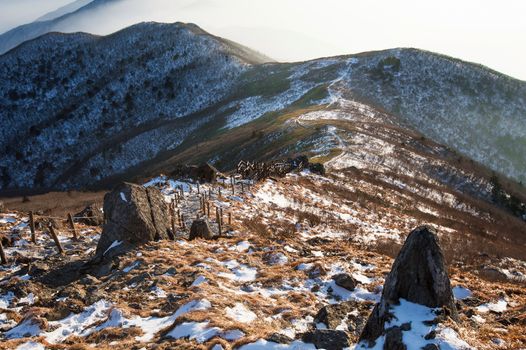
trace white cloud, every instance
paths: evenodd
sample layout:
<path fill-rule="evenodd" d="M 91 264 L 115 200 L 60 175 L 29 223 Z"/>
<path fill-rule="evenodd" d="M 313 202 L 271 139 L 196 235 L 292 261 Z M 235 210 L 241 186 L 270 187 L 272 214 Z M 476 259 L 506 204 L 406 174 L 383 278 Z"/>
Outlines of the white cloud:
<path fill-rule="evenodd" d="M 463 59 L 480 63 L 510 75 L 526 80 L 526 48 L 523 44 L 526 33 L 526 22 L 523 18 L 526 11 L 526 1 L 520 0 L 491 1 L 487 0 L 445 0 L 438 2 L 415 0 L 403 0 L 399 1 L 377 0 L 360 1 L 352 0 L 264 0 L 125 0 L 116 1 L 101 10 L 88 13 L 86 17 L 73 19 L 60 25 L 59 30 L 68 31 L 85 31 L 100 34 L 106 34 L 141 21 L 182 22 L 193 22 L 215 35 L 223 36 L 251 47 L 279 60 L 292 61 L 332 55 L 345 54 L 396 47 L 415 47 L 443 53 Z M 13 3 L 27 3 L 31 0 L 0 0 L 0 24 L 4 21 L 4 7 L 7 2 L 12 11 Z M 32 0 L 40 4 L 59 0 Z M 20 5 L 20 11 L 25 11 L 25 6 Z"/>

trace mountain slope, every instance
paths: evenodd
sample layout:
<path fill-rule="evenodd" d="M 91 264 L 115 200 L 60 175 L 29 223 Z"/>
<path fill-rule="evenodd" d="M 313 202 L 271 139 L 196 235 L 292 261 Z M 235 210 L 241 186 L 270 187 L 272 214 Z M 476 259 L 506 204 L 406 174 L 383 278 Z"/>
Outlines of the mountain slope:
<path fill-rule="evenodd" d="M 104 8 L 107 5 L 121 0 L 94 0 L 89 2 L 82 1 L 73 3 L 62 8 L 57 9 L 56 11 L 45 15 L 42 19 L 38 19 L 33 22 L 16 27 L 0 35 L 0 54 L 4 53 L 27 41 L 48 33 L 56 31 L 61 31 L 61 26 L 79 19 L 81 14 L 89 16 L 90 12 L 96 11 Z"/>
<path fill-rule="evenodd" d="M 259 63 L 268 59 L 238 45 L 206 34 L 196 26 L 182 24 L 166 25 L 149 23 L 131 27 L 108 37 L 101 38 L 85 34 L 51 34 L 25 44 L 8 54 L 0 57 L 0 69 L 5 79 L 0 90 L 3 126 L 0 132 L 0 146 L 7 155 L 2 160 L 5 187 L 58 186 L 57 182 L 68 169 L 91 163 L 79 176 L 86 185 L 99 172 L 98 167 L 106 167 L 108 159 L 113 158 L 109 167 L 103 174 L 110 174 L 119 168 L 123 169 L 154 155 L 161 149 L 169 149 L 181 142 L 188 131 L 203 122 L 199 117 L 187 117 L 220 102 L 249 63 Z M 18 169 L 14 173 L 10 170 L 15 164 Z"/>
<path fill-rule="evenodd" d="M 239 159 L 266 158 L 311 150 L 300 137 L 283 138 L 283 127 L 290 128 L 290 113 L 301 114 L 308 108 L 314 110 L 328 108 L 349 118 L 357 117 L 354 109 L 365 110 L 373 117 L 385 112 L 382 123 L 388 122 L 401 128 L 421 133 L 476 160 L 492 169 L 517 180 L 523 180 L 526 172 L 525 151 L 526 84 L 481 67 L 432 53 L 411 49 L 397 49 L 295 63 L 266 63 L 271 59 L 231 42 L 206 33 L 194 25 L 145 23 L 131 27 L 106 37 L 98 37 L 85 34 L 50 34 L 24 44 L 0 57 L 0 73 L 6 78 L 0 86 L 0 100 L 4 124 L 0 132 L 0 146 L 6 156 L 0 161 L 3 189 L 29 189 L 74 188 L 104 184 L 172 169 L 175 163 L 197 159 L 199 144 L 217 138 L 217 148 L 205 160 L 230 169 Z M 257 131 L 263 124 L 272 129 L 267 136 Z M 231 142 L 249 134 L 242 147 Z M 312 145 L 320 141 L 320 133 L 312 135 Z M 299 137 L 310 133 L 304 130 L 295 130 Z M 284 141 L 289 147 L 280 151 Z"/>
<path fill-rule="evenodd" d="M 76 0 L 59 8 L 44 15 L 38 18 L 36 21 L 47 21 L 55 19 L 76 11 L 92 2 L 94 0 Z"/>

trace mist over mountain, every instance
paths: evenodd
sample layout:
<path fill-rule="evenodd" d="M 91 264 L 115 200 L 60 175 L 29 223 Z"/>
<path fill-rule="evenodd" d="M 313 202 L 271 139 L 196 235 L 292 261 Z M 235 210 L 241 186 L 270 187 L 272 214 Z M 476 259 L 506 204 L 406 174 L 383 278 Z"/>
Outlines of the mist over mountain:
<path fill-rule="evenodd" d="M 42 16 L 36 19 L 36 22 L 53 20 L 73 12 L 87 5 L 94 0 L 76 0 L 57 9 L 53 11 L 49 12 Z"/>
<path fill-rule="evenodd" d="M 522 80 L 526 79 L 523 68 L 524 54 L 516 43 L 521 41 L 525 26 L 520 15 L 526 11 L 526 5 L 518 1 L 502 6 L 492 2 L 479 6 L 472 0 L 459 3 L 448 0 L 444 3 L 415 4 L 412 0 L 370 2 L 329 0 L 321 7 L 315 0 L 272 0 L 247 2 L 242 0 L 149 0 L 96 0 L 78 9 L 82 2 L 73 2 L 45 17 L 48 21 L 36 21 L 24 24 L 0 36 L 0 54 L 23 42 L 49 32 L 84 32 L 100 35 L 107 35 L 137 23 L 152 21 L 166 23 L 177 22 L 196 23 L 209 32 L 255 49 L 279 61 L 290 62 L 396 47 L 415 47 L 434 52 L 438 52 L 467 61 L 477 62 Z M 19 0 L 25 3 L 34 2 L 36 8 L 46 7 L 40 0 Z M 409 13 L 414 13 L 408 20 L 399 20 Z M 0 13 L 0 20 L 7 21 L 9 17 Z M 456 30 L 463 27 L 470 30 Z"/>

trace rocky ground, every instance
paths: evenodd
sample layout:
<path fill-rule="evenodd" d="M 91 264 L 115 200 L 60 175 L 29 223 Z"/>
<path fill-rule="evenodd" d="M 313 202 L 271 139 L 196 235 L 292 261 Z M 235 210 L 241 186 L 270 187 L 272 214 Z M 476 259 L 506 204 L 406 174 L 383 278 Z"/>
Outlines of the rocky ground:
<path fill-rule="evenodd" d="M 166 239 L 136 247 L 112 259 L 108 274 L 97 277 L 81 274 L 82 266 L 94 256 L 103 227 L 76 223 L 79 239 L 74 240 L 65 221 L 53 219 L 65 254 L 58 254 L 55 242 L 37 224 L 50 219 L 36 214 L 38 244 L 31 244 L 27 212 L 8 211 L 0 214 L 4 248 L 8 262 L 0 271 L 0 349 L 110 348 L 115 349 L 301 349 L 354 347 L 375 303 L 380 301 L 384 281 L 401 244 L 412 229 L 426 221 L 437 229 L 447 262 L 459 321 L 444 316 L 440 322 L 424 322 L 437 317 L 437 310 L 403 300 L 393 311 L 395 317 L 390 326 L 400 326 L 409 349 L 438 343 L 441 349 L 526 349 L 526 287 L 524 283 L 526 263 L 503 254 L 471 254 L 472 258 L 462 261 L 448 243 L 456 225 L 455 220 L 435 222 L 431 217 L 410 216 L 408 197 L 403 206 L 376 204 L 368 197 L 354 198 L 371 183 L 359 177 L 344 179 L 346 171 L 338 175 L 319 176 L 306 172 L 254 183 L 237 179 L 233 194 L 229 179 L 217 185 L 200 185 L 198 194 L 196 184 L 158 177 L 145 185 L 160 188 L 168 203 L 177 196 L 175 212 L 183 215 L 185 229 L 177 218 L 175 240 Z M 215 207 L 223 209 L 222 237 L 211 240 L 188 240 L 188 232 L 194 218 L 203 216 L 199 200 L 205 193 L 210 205 L 209 227 L 218 234 Z M 405 194 L 385 188 L 383 195 L 394 203 Z M 103 254 L 108 254 L 122 243 L 114 241 Z M 465 245 L 466 254 L 477 249 L 472 245 Z M 434 211 L 434 216 L 443 217 L 442 207 Z M 403 327 L 409 320 L 413 326 L 408 330 Z M 381 348 L 385 338 L 375 346 Z"/>

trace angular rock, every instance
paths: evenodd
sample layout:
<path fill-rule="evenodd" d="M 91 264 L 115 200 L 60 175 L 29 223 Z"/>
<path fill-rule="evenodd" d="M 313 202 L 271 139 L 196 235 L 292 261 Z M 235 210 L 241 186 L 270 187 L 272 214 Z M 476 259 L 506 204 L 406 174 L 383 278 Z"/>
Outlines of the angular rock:
<path fill-rule="evenodd" d="M 99 226 L 103 224 L 104 218 L 102 210 L 95 204 L 91 204 L 78 213 L 74 215 L 76 222 L 82 223 L 89 226 Z"/>
<path fill-rule="evenodd" d="M 295 340 L 283 334 L 277 333 L 273 333 L 269 336 L 268 336 L 266 340 L 270 342 L 272 342 L 280 344 L 289 344 L 293 342 Z"/>
<path fill-rule="evenodd" d="M 380 336 L 385 333 L 384 324 L 391 316 L 389 312 L 390 306 L 398 303 L 400 298 L 433 308 L 443 307 L 453 319 L 457 320 L 457 314 L 447 270 L 444 264 L 444 259 L 434 229 L 426 226 L 416 228 L 410 233 L 398 255 L 385 282 L 381 300 L 374 308 L 360 337 L 360 341 L 367 341 L 370 345 Z"/>
<path fill-rule="evenodd" d="M 440 350 L 440 347 L 438 345 L 434 344 L 429 344 L 425 345 L 422 349 L 423 350 Z"/>
<path fill-rule="evenodd" d="M 402 330 L 400 327 L 390 327 L 386 332 L 385 337 L 385 342 L 383 348 L 385 350 L 406 350 L 407 348 L 405 344 L 403 343 Z"/>
<path fill-rule="evenodd" d="M 194 220 L 191 226 L 189 236 L 189 240 L 192 240 L 198 238 L 208 239 L 207 240 L 213 239 L 214 235 L 206 219 L 197 219 L 195 220 Z"/>
<path fill-rule="evenodd" d="M 173 238 L 173 234 L 170 228 L 170 219 L 169 210 L 160 191 L 154 187 L 145 187 L 129 183 L 123 183 L 115 188 L 104 197 L 104 222 L 103 231 L 97 246 L 96 255 L 100 258 L 107 253 L 115 254 L 125 248 L 144 244 L 150 241 Z"/>
<path fill-rule="evenodd" d="M 353 291 L 355 288 L 357 283 L 355 279 L 350 275 L 346 273 L 341 273 L 333 276 L 332 275 L 332 279 L 335 281 L 336 285 L 337 285 L 350 291 Z"/>
<path fill-rule="evenodd" d="M 309 343 L 313 343 L 318 349 L 322 349 L 341 350 L 350 347 L 351 343 L 347 334 L 345 331 L 337 330 L 321 330 L 317 329 L 317 330 L 310 331 L 303 334 L 302 341 Z"/>

